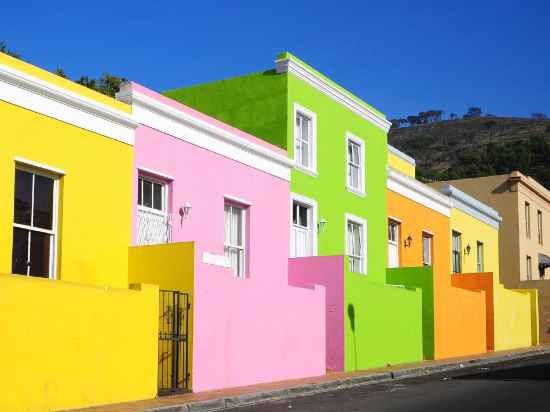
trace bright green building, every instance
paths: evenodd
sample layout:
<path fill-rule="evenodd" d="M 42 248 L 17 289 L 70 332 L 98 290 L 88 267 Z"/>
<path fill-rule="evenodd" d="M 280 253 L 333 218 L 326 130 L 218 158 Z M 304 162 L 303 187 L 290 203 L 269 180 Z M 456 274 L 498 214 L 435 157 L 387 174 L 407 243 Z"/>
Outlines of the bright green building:
<path fill-rule="evenodd" d="M 287 150 L 297 164 L 292 172 L 290 209 L 291 257 L 346 255 L 342 278 L 344 285 L 334 285 L 334 278 L 329 274 L 319 282 L 330 288 L 342 289 L 341 296 L 336 295 L 341 314 L 339 319 L 330 321 L 327 313 L 327 365 L 331 369 L 355 370 L 422 359 L 422 325 L 421 290 L 391 286 L 387 279 L 387 215 L 386 211 L 387 133 L 391 124 L 384 115 L 289 53 L 278 55 L 276 69 L 196 86 L 168 91 L 165 95 Z M 327 312 L 331 294 L 327 290 Z M 334 341 L 340 334 L 342 342 Z"/>

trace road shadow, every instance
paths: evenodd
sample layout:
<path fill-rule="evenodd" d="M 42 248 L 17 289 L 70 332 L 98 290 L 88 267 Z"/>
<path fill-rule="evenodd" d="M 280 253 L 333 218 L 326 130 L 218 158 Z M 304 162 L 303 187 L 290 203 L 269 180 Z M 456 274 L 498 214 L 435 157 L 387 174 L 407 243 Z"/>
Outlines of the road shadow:
<path fill-rule="evenodd" d="M 454 377 L 453 380 L 533 380 L 550 380 L 550 364 L 541 364 L 539 365 L 533 365 L 527 366 L 493 370 L 479 372 L 467 375 Z"/>

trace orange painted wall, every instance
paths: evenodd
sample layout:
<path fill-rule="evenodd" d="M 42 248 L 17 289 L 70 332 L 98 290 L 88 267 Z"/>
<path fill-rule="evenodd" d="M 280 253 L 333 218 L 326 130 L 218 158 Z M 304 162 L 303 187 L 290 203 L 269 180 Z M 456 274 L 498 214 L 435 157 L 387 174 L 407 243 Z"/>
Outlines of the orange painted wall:
<path fill-rule="evenodd" d="M 432 249 L 432 258 L 434 274 L 435 359 L 482 353 L 487 351 L 486 292 L 479 286 L 483 284 L 483 275 L 477 284 L 470 278 L 478 274 L 470 275 L 468 283 L 466 278 L 453 285 L 450 264 L 450 218 L 392 191 L 388 190 L 388 218 L 395 218 L 401 221 L 399 245 L 400 266 L 407 267 L 422 266 L 422 232 L 427 231 L 433 234 Z M 410 234 L 412 238 L 411 247 L 404 247 L 404 241 Z"/>

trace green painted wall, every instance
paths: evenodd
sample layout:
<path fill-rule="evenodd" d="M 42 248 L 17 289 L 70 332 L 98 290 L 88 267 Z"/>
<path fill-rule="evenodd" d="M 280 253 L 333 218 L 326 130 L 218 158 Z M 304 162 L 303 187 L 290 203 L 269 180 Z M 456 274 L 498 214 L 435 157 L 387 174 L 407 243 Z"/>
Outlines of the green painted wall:
<path fill-rule="evenodd" d="M 422 330 L 422 290 L 391 286 L 368 280 L 364 275 L 346 272 L 345 305 L 345 371 L 351 371 L 421 361 L 423 357 Z"/>
<path fill-rule="evenodd" d="M 385 132 L 292 74 L 276 74 L 273 70 L 192 87 L 168 91 L 166 95 L 288 150 L 290 158 L 294 156 L 293 138 L 294 134 L 294 102 L 315 113 L 317 117 L 317 177 L 293 169 L 291 179 L 291 191 L 316 200 L 318 204 L 318 218 L 328 221 L 326 229 L 318 235 L 318 255 L 345 255 L 345 213 L 352 214 L 367 220 L 367 275 L 345 273 L 345 306 L 354 312 L 354 323 L 347 317 L 345 336 L 345 360 L 346 370 L 383 366 L 387 364 L 418 361 L 423 358 L 421 290 L 412 290 L 386 285 L 387 244 L 386 201 L 387 136 Z M 366 196 L 359 196 L 346 190 L 346 131 L 365 141 L 366 179 Z"/>
<path fill-rule="evenodd" d="M 287 75 L 277 75 L 274 70 L 267 71 L 185 88 L 176 89 L 164 92 L 163 94 L 240 129 L 263 139 L 283 149 L 287 149 L 286 128 L 286 106 L 287 102 L 286 91 Z"/>
<path fill-rule="evenodd" d="M 415 289 L 420 289 L 422 292 L 422 327 L 423 353 L 424 359 L 434 359 L 435 349 L 434 344 L 435 334 L 434 325 L 434 285 L 433 270 L 431 266 L 425 267 L 406 267 L 390 269 L 387 270 L 387 281 L 392 284 L 399 285 L 403 285 L 408 288 Z"/>

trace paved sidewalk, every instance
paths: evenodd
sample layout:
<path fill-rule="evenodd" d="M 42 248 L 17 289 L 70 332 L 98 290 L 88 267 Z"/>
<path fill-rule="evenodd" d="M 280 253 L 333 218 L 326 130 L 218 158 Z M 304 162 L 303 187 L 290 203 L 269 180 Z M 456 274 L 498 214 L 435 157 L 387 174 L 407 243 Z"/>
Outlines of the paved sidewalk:
<path fill-rule="evenodd" d="M 215 411 L 230 407 L 242 406 L 272 400 L 301 396 L 361 385 L 365 385 L 402 378 L 428 375 L 457 369 L 469 366 L 481 366 L 514 359 L 526 358 L 544 354 L 550 354 L 550 346 L 538 346 L 519 350 L 496 352 L 481 355 L 393 366 L 348 373 L 341 372 L 328 374 L 324 376 L 262 384 L 229 389 L 196 393 L 190 393 L 164 397 L 148 400 L 108 405 L 75 410 L 71 412 L 182 412 Z"/>

